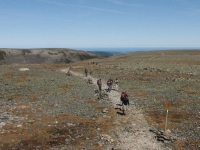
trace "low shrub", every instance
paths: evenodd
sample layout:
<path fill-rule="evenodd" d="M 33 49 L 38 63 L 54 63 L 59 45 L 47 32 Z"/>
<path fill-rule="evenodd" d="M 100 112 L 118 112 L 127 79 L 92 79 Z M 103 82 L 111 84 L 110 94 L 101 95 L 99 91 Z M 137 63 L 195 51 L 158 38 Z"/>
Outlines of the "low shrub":
<path fill-rule="evenodd" d="M 6 56 L 6 52 L 2 51 L 0 51 L 0 60 L 4 60 Z"/>

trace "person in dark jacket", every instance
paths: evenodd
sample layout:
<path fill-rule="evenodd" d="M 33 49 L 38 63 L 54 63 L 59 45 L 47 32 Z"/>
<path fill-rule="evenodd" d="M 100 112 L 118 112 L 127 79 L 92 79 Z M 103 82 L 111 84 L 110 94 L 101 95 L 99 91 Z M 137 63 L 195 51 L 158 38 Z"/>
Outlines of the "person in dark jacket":
<path fill-rule="evenodd" d="M 85 74 L 87 78 L 88 72 L 88 71 L 85 67 Z"/>
<path fill-rule="evenodd" d="M 124 98 L 122 100 L 122 110 L 124 115 L 126 115 L 126 114 L 128 110 L 129 103 L 128 94 L 127 96 L 126 92 L 124 92 Z"/>

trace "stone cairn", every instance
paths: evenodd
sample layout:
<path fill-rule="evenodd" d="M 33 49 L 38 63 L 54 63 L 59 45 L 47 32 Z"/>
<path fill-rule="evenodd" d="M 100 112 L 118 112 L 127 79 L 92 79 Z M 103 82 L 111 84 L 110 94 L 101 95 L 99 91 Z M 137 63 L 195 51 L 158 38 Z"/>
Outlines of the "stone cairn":
<path fill-rule="evenodd" d="M 93 82 L 91 78 L 90 77 L 87 81 L 87 84 L 93 84 Z"/>
<path fill-rule="evenodd" d="M 66 74 L 68 76 L 72 76 L 72 74 L 69 70 Z"/>

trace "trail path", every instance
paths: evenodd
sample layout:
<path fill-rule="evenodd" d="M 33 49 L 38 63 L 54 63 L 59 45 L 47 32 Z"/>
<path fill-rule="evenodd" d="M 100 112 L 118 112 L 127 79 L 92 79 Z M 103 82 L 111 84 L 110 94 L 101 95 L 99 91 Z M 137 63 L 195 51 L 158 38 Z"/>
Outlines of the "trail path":
<path fill-rule="evenodd" d="M 118 128 L 118 131 L 122 131 L 118 138 L 118 143 L 114 148 L 117 150 L 169 150 L 169 148 L 167 148 L 155 139 L 155 135 L 149 131 L 149 127 L 147 122 L 144 117 L 141 111 L 137 109 L 136 108 L 132 103 L 129 107 L 128 111 L 126 116 L 118 115 L 115 124 L 120 126 Z M 109 98 L 113 103 L 113 107 L 115 108 L 120 107 L 116 105 L 121 103 L 120 98 L 121 93 L 117 91 L 112 90 L 109 94 L 108 92 Z M 88 79 L 89 78 L 93 80 L 94 85 L 97 81 L 97 79 L 89 75 L 86 78 L 84 74 L 76 73 L 78 72 L 74 72 L 70 71 L 73 75 L 78 76 L 84 79 Z M 127 122 L 131 122 L 132 124 L 130 128 L 130 130 L 126 131 L 121 124 L 121 120 L 125 123 Z M 106 81 L 102 81 L 102 89 L 107 89 Z M 69 69 L 68 68 L 67 69 L 63 69 L 60 71 L 67 73 Z"/>

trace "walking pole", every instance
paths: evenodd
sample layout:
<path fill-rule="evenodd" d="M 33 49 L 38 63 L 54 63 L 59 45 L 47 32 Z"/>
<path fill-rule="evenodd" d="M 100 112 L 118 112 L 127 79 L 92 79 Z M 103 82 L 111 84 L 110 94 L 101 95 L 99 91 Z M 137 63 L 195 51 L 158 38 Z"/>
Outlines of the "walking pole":
<path fill-rule="evenodd" d="M 170 103 L 168 102 L 166 106 L 166 111 L 167 109 L 166 116 L 165 128 L 165 132 L 166 132 L 167 124 L 168 112 L 168 111 L 170 108 Z"/>

